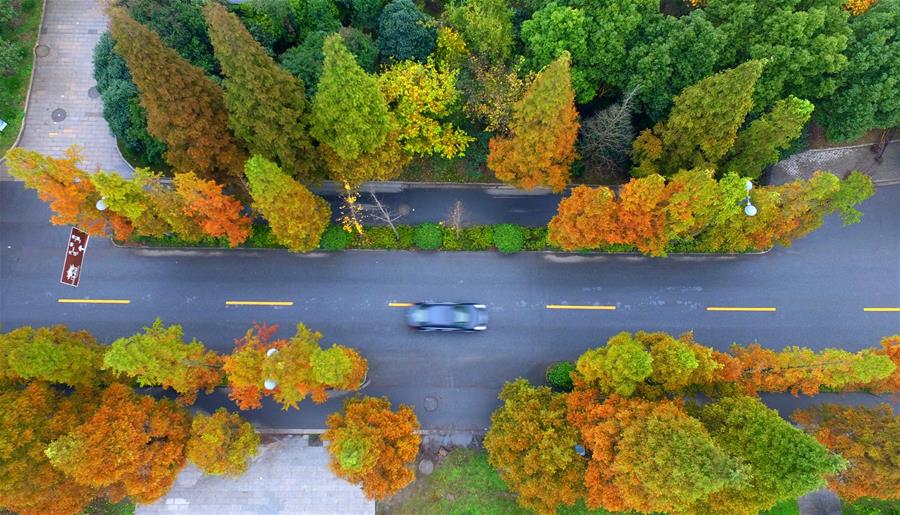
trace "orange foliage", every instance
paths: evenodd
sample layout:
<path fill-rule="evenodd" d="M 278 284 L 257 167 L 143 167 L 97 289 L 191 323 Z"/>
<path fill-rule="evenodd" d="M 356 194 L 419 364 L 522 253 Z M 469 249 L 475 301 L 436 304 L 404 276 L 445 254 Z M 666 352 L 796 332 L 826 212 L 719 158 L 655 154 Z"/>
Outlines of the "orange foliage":
<path fill-rule="evenodd" d="M 96 488 L 111 487 L 115 495 L 124 494 L 139 502 L 146 503 L 156 500 L 167 492 L 185 462 L 185 446 L 190 434 L 190 423 L 188 415 L 169 400 L 157 400 L 147 396 L 137 396 L 129 387 L 115 382 L 103 392 L 98 410 L 82 425 L 52 443 L 46 451 L 52 464 L 80 484 Z"/>
<path fill-rule="evenodd" d="M 351 482 L 361 484 L 365 495 L 371 499 L 381 499 L 399 491 L 414 480 L 415 474 L 411 467 L 418 453 L 420 438 L 416 432 L 419 428 L 419 423 L 413 409 L 402 404 L 396 412 L 391 411 L 391 403 L 385 398 L 358 397 L 349 399 L 344 404 L 344 413 L 332 413 L 327 420 L 328 429 L 323 435 L 323 439 L 329 442 L 330 466 L 335 474 Z"/>
<path fill-rule="evenodd" d="M 848 0 L 844 3 L 843 7 L 848 11 L 854 16 L 857 16 L 865 12 L 875 4 L 879 0 Z"/>
<path fill-rule="evenodd" d="M 40 199 L 48 203 L 54 214 L 50 219 L 51 223 L 58 225 L 74 225 L 93 236 L 107 236 L 106 226 L 109 221 L 117 239 L 127 239 L 131 232 L 131 225 L 123 218 L 112 212 L 102 212 L 96 209 L 96 203 L 101 197 L 85 171 L 81 170 L 78 166 L 81 161 L 80 150 L 76 145 L 66 150 L 64 158 L 58 159 L 20 148 L 14 148 L 7 153 L 7 165 L 10 175 L 23 180 L 28 188 L 36 190 Z"/>
<path fill-rule="evenodd" d="M 13 389 L 0 391 L 0 505 L 21 515 L 73 515 L 80 512 L 98 493 L 96 489 L 78 484 L 58 470 L 52 467 L 44 451 L 49 443 L 82 422 L 95 408 L 89 404 L 88 396 L 78 393 L 65 397 L 53 388 L 43 383 L 32 383 L 23 390 Z"/>
<path fill-rule="evenodd" d="M 222 186 L 211 180 L 205 180 L 192 173 L 177 173 L 173 180 L 176 193 L 184 200 L 183 211 L 197 223 L 206 235 L 214 237 L 228 236 L 230 246 L 234 247 L 244 242 L 251 233 L 250 218 L 241 214 L 243 207 L 240 201 L 223 193 Z"/>
<path fill-rule="evenodd" d="M 667 238 L 665 234 L 666 212 L 662 207 L 669 195 L 665 187 L 665 180 L 662 176 L 654 174 L 640 179 L 633 179 L 623 186 L 620 192 L 618 222 L 621 238 L 624 242 L 635 244 L 640 251 L 654 255 L 664 255 Z"/>
<path fill-rule="evenodd" d="M 566 250 L 572 250 L 597 247 L 603 244 L 620 242 L 616 224 L 617 206 L 614 191 L 602 186 L 595 188 L 582 185 L 572 189 L 571 194 L 560 202 L 557 213 L 549 223 L 549 238 L 552 243 Z"/>
<path fill-rule="evenodd" d="M 260 408 L 263 391 L 262 386 L 264 381 L 262 367 L 266 352 L 270 349 L 285 345 L 285 340 L 270 341 L 279 326 L 263 324 L 255 324 L 252 329 L 248 330 L 244 337 L 235 340 L 236 350 L 223 358 L 223 370 L 226 372 L 230 389 L 229 397 L 236 403 L 241 410 Z"/>
<path fill-rule="evenodd" d="M 837 493 L 843 500 L 853 501 L 861 497 L 872 497 L 882 499 L 900 499 L 900 417 L 894 415 L 890 405 L 884 404 L 873 408 L 862 406 L 855 407 L 826 404 L 803 410 L 798 410 L 791 417 L 830 450 L 839 454 L 849 461 L 850 465 L 846 470 L 828 479 L 829 488 Z"/>

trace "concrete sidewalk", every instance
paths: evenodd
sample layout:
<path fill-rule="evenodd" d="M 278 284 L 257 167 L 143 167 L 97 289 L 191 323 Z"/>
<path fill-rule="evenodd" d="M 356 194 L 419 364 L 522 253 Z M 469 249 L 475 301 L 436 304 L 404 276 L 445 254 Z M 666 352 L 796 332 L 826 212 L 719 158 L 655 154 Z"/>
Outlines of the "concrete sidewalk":
<path fill-rule="evenodd" d="M 192 464 L 183 470 L 166 497 L 151 505 L 138 505 L 136 513 L 140 515 L 180 513 L 195 515 L 274 514 L 309 515 L 375 515 L 375 502 L 365 498 L 360 488 L 333 475 L 328 467 L 328 454 L 324 447 L 310 445 L 308 436 L 292 435 L 273 437 L 264 435 L 260 455 L 253 460 L 247 472 L 238 478 L 205 475 Z"/>
<path fill-rule="evenodd" d="M 871 145 L 865 145 L 852 147 L 810 150 L 796 154 L 772 166 L 765 176 L 767 184 L 781 184 L 808 177 L 816 170 L 830 171 L 840 176 L 852 171 L 858 170 L 871 176 L 876 185 L 900 184 L 900 140 L 888 143 L 880 162 L 876 161 L 876 155 L 871 149 Z"/>
<path fill-rule="evenodd" d="M 62 156 L 65 150 L 75 144 L 83 147 L 83 169 L 93 171 L 99 168 L 129 176 L 132 169 L 122 158 L 116 146 L 116 142 L 102 113 L 103 106 L 95 87 L 92 59 L 94 46 L 108 27 L 101 0 L 46 0 L 43 24 L 35 52 L 34 77 L 22 134 L 18 146 L 54 156 Z M 10 180 L 4 165 L 0 163 L 0 178 Z"/>

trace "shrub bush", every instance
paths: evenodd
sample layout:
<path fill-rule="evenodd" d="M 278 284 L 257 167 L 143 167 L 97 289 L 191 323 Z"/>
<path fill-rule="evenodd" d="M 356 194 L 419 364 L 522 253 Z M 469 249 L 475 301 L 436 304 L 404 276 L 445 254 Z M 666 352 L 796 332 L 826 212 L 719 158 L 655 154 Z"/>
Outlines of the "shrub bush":
<path fill-rule="evenodd" d="M 346 248 L 351 243 L 351 234 L 346 231 L 342 227 L 335 225 L 329 225 L 324 232 L 320 241 L 320 248 L 333 251 L 342 250 Z"/>
<path fill-rule="evenodd" d="M 541 227 L 524 227 L 523 230 L 525 240 L 524 243 L 524 249 L 533 251 L 546 250 L 550 246 L 547 237 L 548 231 L 546 226 Z"/>
<path fill-rule="evenodd" d="M 445 250 L 456 251 L 465 249 L 464 233 L 460 230 L 458 233 L 453 227 L 445 226 L 441 226 L 443 234 L 443 244 L 442 248 Z"/>
<path fill-rule="evenodd" d="M 464 248 L 466 250 L 486 250 L 492 248 L 493 244 L 493 231 L 491 226 L 471 226 L 473 227 L 464 228 L 463 232 L 466 244 Z"/>
<path fill-rule="evenodd" d="M 569 361 L 562 361 L 556 363 L 547 369 L 546 380 L 551 387 L 560 391 L 569 392 L 573 390 L 574 386 L 570 373 L 575 370 L 575 366 L 573 362 Z"/>
<path fill-rule="evenodd" d="M 0 73 L 5 74 L 11 74 L 19 65 L 24 56 L 23 49 L 15 42 L 0 38 Z"/>
<path fill-rule="evenodd" d="M 365 228 L 359 247 L 364 248 L 395 249 L 401 248 L 396 236 L 389 226 L 370 226 Z"/>
<path fill-rule="evenodd" d="M 417 225 L 414 234 L 414 242 L 416 247 L 423 250 L 434 250 L 440 248 L 443 242 L 443 233 L 440 226 L 435 223 L 428 222 Z"/>
<path fill-rule="evenodd" d="M 259 248 L 285 248 L 283 245 L 279 244 L 269 226 L 257 223 L 252 224 L 252 231 L 250 236 L 246 241 L 244 245 L 248 247 Z"/>
<path fill-rule="evenodd" d="M 410 225 L 401 225 L 396 227 L 400 237 L 399 246 L 403 249 L 411 249 L 414 245 L 414 240 L 415 228 Z"/>
<path fill-rule="evenodd" d="M 524 243 L 524 237 L 522 228 L 516 225 L 510 224 L 498 224 L 493 227 L 493 242 L 495 247 L 502 253 L 514 253 L 522 250 Z"/>

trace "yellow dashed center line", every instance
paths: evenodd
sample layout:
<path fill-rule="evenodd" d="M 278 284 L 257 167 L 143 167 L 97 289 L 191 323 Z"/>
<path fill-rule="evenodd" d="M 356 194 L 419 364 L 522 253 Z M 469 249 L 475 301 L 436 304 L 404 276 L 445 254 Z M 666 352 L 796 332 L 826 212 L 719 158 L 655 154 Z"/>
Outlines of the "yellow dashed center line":
<path fill-rule="evenodd" d="M 608 305 L 568 305 L 548 304 L 545 309 L 554 309 L 577 310 L 616 310 L 616 306 Z"/>
<path fill-rule="evenodd" d="M 414 305 L 412 303 L 404 302 L 389 302 L 388 305 L 390 307 L 410 307 Z"/>
<path fill-rule="evenodd" d="M 777 308 L 773 307 L 707 307 L 706 310 L 709 311 L 722 311 L 731 312 L 735 311 L 758 312 L 775 312 Z"/>
<path fill-rule="evenodd" d="M 868 307 L 863 309 L 866 312 L 900 312 L 900 307 Z"/>
<path fill-rule="evenodd" d="M 234 305 L 257 306 L 293 306 L 294 302 L 292 301 L 226 301 L 225 304 L 228 305 Z"/>
<path fill-rule="evenodd" d="M 131 300 L 117 299 L 77 299 L 62 298 L 58 299 L 58 303 L 75 303 L 98 304 L 130 304 Z"/>

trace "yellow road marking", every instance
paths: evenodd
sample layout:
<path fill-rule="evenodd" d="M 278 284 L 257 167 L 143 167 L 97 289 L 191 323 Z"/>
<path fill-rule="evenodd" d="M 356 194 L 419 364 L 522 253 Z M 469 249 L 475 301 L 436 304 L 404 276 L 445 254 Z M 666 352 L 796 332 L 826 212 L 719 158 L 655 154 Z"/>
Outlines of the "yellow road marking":
<path fill-rule="evenodd" d="M 226 301 L 225 304 L 228 305 L 238 305 L 261 306 L 293 306 L 294 303 L 291 301 Z"/>
<path fill-rule="evenodd" d="M 777 308 L 773 307 L 707 307 L 706 310 L 709 311 L 725 311 L 729 312 L 734 311 L 763 312 L 775 312 Z"/>
<path fill-rule="evenodd" d="M 580 310 L 616 310 L 616 306 L 608 305 L 564 305 L 550 304 L 546 305 L 546 309 L 557 309 Z"/>
<path fill-rule="evenodd" d="M 130 304 L 130 300 L 112 299 L 77 299 L 62 298 L 58 299 L 58 303 L 76 303 L 99 304 Z"/>
<path fill-rule="evenodd" d="M 389 302 L 388 305 L 390 307 L 410 307 L 414 305 L 412 303 L 402 302 Z"/>
<path fill-rule="evenodd" d="M 900 312 L 900 307 L 870 307 L 868 308 L 864 308 L 864 312 Z"/>

